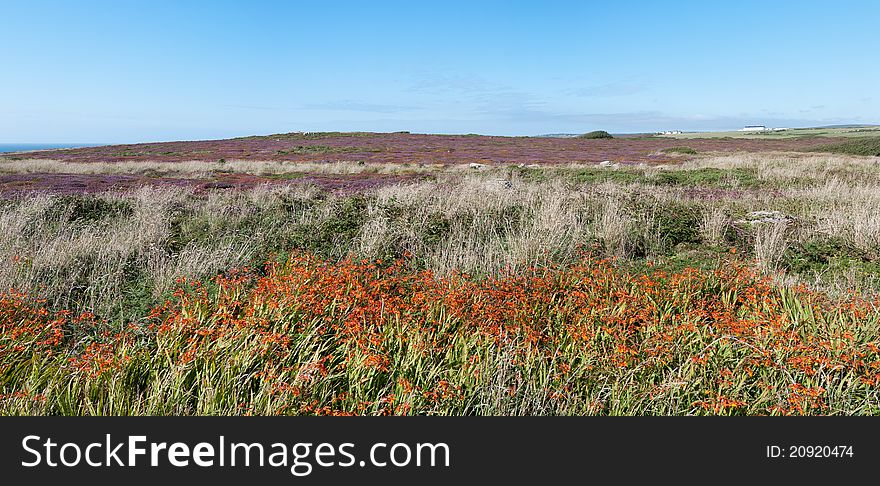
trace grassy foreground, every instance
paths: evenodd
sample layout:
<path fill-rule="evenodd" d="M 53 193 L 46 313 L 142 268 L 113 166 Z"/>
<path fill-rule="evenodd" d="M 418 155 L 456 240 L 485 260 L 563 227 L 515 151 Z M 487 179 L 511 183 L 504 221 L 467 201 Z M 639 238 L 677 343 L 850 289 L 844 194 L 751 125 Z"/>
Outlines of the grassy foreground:
<path fill-rule="evenodd" d="M 463 274 L 445 277 L 409 267 L 404 261 L 325 260 L 304 254 L 259 270 L 241 269 L 203 283 L 182 281 L 171 299 L 122 330 L 88 315 L 51 310 L 21 294 L 7 293 L 0 300 L 0 414 L 819 414 L 877 414 L 880 397 L 879 302 L 854 295 L 833 300 L 805 288 L 778 285 L 731 260 L 721 261 L 716 270 L 628 270 L 612 261 L 584 257 L 579 263 L 561 268 L 547 267 L 500 277 L 473 278 Z"/>

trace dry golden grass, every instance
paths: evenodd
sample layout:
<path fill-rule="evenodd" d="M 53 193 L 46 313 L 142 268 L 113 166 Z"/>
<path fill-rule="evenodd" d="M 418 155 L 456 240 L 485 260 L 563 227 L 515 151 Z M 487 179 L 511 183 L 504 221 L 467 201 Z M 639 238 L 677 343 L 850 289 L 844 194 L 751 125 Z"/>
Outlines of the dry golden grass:
<path fill-rule="evenodd" d="M 106 162 L 75 162 L 46 159 L 5 159 L 0 156 L 0 174 L 19 174 L 42 173 L 69 174 L 114 174 L 135 175 L 154 174 L 194 178 L 203 178 L 219 173 L 239 173 L 255 175 L 276 175 L 293 173 L 346 174 L 376 173 L 385 174 L 412 173 L 426 173 L 444 170 L 455 171 L 467 170 L 468 166 L 446 166 L 430 164 L 414 164 L 362 163 L 345 161 L 323 162 L 262 161 L 254 160 L 199 161 L 166 162 L 145 160 L 141 161 Z"/>
<path fill-rule="evenodd" d="M 700 225 L 700 232 L 703 239 L 706 243 L 715 246 L 723 245 L 725 233 L 730 223 L 730 218 L 723 209 L 715 207 L 710 207 L 704 213 Z"/>
<path fill-rule="evenodd" d="M 758 179 L 793 182 L 807 180 L 822 181 L 832 178 L 844 178 L 849 181 L 867 182 L 872 181 L 880 182 L 880 157 L 864 157 L 834 154 L 796 153 L 779 152 L 775 153 L 747 153 L 743 152 L 729 155 L 712 155 L 696 157 L 676 167 L 675 170 L 692 170 L 710 168 L 730 170 L 735 169 L 748 169 L 756 171 Z"/>
<path fill-rule="evenodd" d="M 132 279 L 139 279 L 139 292 L 155 297 L 167 292 L 177 278 L 209 275 L 228 268 L 265 260 L 268 249 L 302 247 L 334 258 L 352 254 L 373 259 L 406 252 L 440 276 L 461 271 L 481 275 L 498 275 L 548 263 L 570 261 L 584 248 L 601 248 L 606 255 L 653 260 L 678 253 L 666 235 L 662 218 L 683 208 L 694 210 L 693 220 L 682 219 L 683 230 L 694 230 L 698 241 L 680 251 L 691 251 L 696 244 L 720 249 L 734 232 L 743 239 L 741 248 L 766 272 L 776 271 L 786 250 L 819 238 L 835 239 L 871 258 L 880 258 L 880 166 L 876 158 L 799 154 L 741 154 L 698 158 L 679 167 L 599 169 L 595 166 L 574 165 L 537 169 L 460 167 L 434 171 L 432 180 L 384 187 L 360 196 L 329 196 L 308 185 L 264 186 L 244 191 L 198 194 L 186 189 L 144 188 L 124 193 L 107 193 L 82 197 L 129 208 L 119 214 L 94 219 L 74 217 L 75 199 L 36 194 L 0 205 L 0 261 L 0 287 L 22 289 L 64 307 L 107 313 L 119 311 L 119 294 L 131 291 Z M 54 165 L 51 161 L 0 161 L 0 172 L 176 171 L 193 175 L 220 169 L 246 172 L 319 171 L 346 173 L 369 170 L 434 170 L 417 166 L 380 167 L 351 164 L 301 164 L 250 162 L 153 164 L 143 163 Z M 660 184 L 662 174 L 691 172 L 709 168 L 728 171 L 715 185 L 696 192 L 687 184 Z M 781 211 L 793 221 L 785 227 L 739 225 L 736 220 L 753 211 Z M 804 275 L 800 279 L 846 289 L 856 285 L 842 272 L 832 275 Z M 736 170 L 745 170 L 758 181 L 751 186 L 734 176 Z M 340 208 L 355 198 L 364 202 L 345 214 Z M 592 171 L 588 182 L 578 182 L 583 171 Z M 643 179 L 621 179 L 620 174 L 632 174 Z"/>

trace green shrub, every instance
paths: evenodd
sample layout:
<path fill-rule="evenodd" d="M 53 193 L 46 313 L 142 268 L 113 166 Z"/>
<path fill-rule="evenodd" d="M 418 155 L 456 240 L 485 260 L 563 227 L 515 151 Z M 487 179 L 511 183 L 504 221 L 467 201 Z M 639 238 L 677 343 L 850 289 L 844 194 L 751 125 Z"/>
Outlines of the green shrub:
<path fill-rule="evenodd" d="M 644 182 L 644 175 L 635 171 L 625 170 L 610 170 L 602 168 L 588 168 L 569 172 L 566 175 L 570 177 L 577 183 L 597 183 L 607 181 L 623 184 Z"/>
<path fill-rule="evenodd" d="M 758 187 L 760 183 L 755 170 L 740 168 L 729 170 L 714 168 L 702 168 L 691 170 L 676 170 L 659 172 L 655 177 L 656 184 L 662 185 L 704 187 L 716 187 L 720 188 L 729 187 L 733 182 L 739 187 Z"/>
<path fill-rule="evenodd" d="M 698 151 L 690 147 L 684 146 L 678 146 L 674 147 L 667 148 L 662 150 L 662 152 L 667 153 L 675 153 L 689 155 L 694 155 L 698 153 Z"/>
<path fill-rule="evenodd" d="M 855 262 L 867 261 L 866 255 L 839 238 L 824 238 L 806 241 L 802 243 L 790 245 L 783 256 L 783 264 L 788 268 L 797 273 L 807 273 L 813 271 L 821 271 L 830 265 L 846 261 Z"/>
<path fill-rule="evenodd" d="M 323 145 L 298 145 L 285 150 L 278 150 L 276 155 L 308 155 L 321 154 L 344 153 L 353 151 L 351 147 L 334 147 Z"/>
<path fill-rule="evenodd" d="M 425 244 L 430 247 L 434 247 L 440 243 L 449 233 L 451 226 L 451 222 L 443 213 L 433 213 L 427 217 L 422 230 L 422 239 Z"/>
<path fill-rule="evenodd" d="M 659 207 L 655 217 L 658 233 L 667 248 L 673 248 L 682 243 L 696 243 L 700 241 L 699 233 L 698 229 L 700 216 L 699 210 L 691 205 L 680 203 L 669 202 Z"/>
<path fill-rule="evenodd" d="M 606 131 L 599 130 L 597 131 L 592 131 L 578 136 L 578 138 L 587 139 L 610 139 L 615 138 Z"/>

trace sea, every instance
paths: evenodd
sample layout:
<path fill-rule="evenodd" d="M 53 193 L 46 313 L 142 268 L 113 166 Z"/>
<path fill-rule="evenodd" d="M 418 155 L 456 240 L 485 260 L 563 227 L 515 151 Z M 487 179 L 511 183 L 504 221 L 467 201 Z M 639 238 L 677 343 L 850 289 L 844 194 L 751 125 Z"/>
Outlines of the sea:
<path fill-rule="evenodd" d="M 24 151 L 40 150 L 64 148 L 72 148 L 97 146 L 102 144 L 73 144 L 55 143 L 57 144 L 49 143 L 22 143 L 18 144 L 12 143 L 0 143 L 0 153 Z"/>

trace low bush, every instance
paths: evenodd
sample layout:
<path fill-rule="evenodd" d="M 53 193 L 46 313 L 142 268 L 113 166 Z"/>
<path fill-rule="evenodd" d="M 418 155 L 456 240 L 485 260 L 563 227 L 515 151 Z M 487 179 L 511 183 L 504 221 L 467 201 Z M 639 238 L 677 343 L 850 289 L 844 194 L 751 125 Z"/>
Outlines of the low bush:
<path fill-rule="evenodd" d="M 611 139 L 615 138 L 607 131 L 599 130 L 597 131 L 592 131 L 578 136 L 578 138 L 587 139 Z"/>
<path fill-rule="evenodd" d="M 694 155 L 698 153 L 697 150 L 690 147 L 684 146 L 679 146 L 675 147 L 672 147 L 661 150 L 665 153 L 673 153 L 689 155 Z"/>

